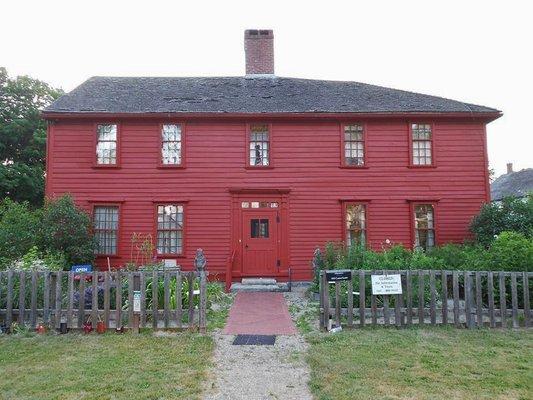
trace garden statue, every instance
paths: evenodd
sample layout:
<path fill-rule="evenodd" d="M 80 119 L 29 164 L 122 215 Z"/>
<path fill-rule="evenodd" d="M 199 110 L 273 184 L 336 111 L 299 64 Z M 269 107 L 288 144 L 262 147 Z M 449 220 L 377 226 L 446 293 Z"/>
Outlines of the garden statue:
<path fill-rule="evenodd" d="M 313 261 L 312 263 L 313 269 L 315 271 L 315 275 L 319 271 L 322 265 L 322 255 L 321 251 L 319 247 L 317 247 L 314 252 Z"/>
<path fill-rule="evenodd" d="M 200 247 L 199 249 L 197 249 L 195 258 L 194 263 L 195 267 L 198 272 L 205 271 L 207 262 L 203 251 Z"/>

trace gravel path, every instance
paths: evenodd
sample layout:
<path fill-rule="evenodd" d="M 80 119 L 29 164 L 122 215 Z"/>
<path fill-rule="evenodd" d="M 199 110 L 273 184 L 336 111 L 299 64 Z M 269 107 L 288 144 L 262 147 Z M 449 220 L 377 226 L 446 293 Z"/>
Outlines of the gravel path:
<path fill-rule="evenodd" d="M 214 332 L 216 347 L 214 357 L 215 366 L 211 372 L 213 380 L 211 387 L 207 388 L 205 398 L 209 400 L 252 400 L 275 399 L 301 400 L 312 399 L 307 384 L 309 377 L 309 369 L 304 360 L 307 345 L 303 337 L 299 334 L 291 336 L 277 336 L 275 346 L 233 346 L 234 335 L 222 335 L 221 330 Z M 285 295 L 289 305 L 297 302 L 299 308 L 302 304 L 303 290 L 296 290 L 295 292 Z"/>

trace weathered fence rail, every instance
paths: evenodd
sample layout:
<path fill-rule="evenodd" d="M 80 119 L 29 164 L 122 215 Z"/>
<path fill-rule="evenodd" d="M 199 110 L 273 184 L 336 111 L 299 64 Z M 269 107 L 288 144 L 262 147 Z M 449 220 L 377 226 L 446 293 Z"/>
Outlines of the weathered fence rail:
<path fill-rule="evenodd" d="M 349 280 L 342 282 L 327 282 L 326 271 L 319 272 L 320 292 L 320 328 L 327 329 L 333 325 L 351 328 L 380 325 L 402 327 L 408 327 L 414 325 L 448 325 L 471 328 L 486 326 L 494 328 L 499 327 L 531 327 L 531 280 L 532 272 L 453 271 L 421 270 L 381 271 L 351 270 Z M 402 294 L 384 295 L 372 295 L 371 276 L 399 274 L 401 278 Z"/>
<path fill-rule="evenodd" d="M 204 333 L 206 328 L 207 279 L 205 271 L 185 272 L 178 269 L 165 269 L 149 271 L 127 271 L 80 273 L 61 271 L 24 271 L 14 270 L 0 271 L 0 325 L 10 328 L 14 321 L 23 327 L 34 329 L 39 324 L 58 329 L 61 322 L 66 323 L 69 329 L 82 329 L 84 324 L 89 320 L 95 328 L 98 321 L 103 322 L 106 329 L 128 328 L 179 329 L 198 329 Z M 140 291 L 140 310 L 134 310 L 134 293 L 138 296 Z"/>

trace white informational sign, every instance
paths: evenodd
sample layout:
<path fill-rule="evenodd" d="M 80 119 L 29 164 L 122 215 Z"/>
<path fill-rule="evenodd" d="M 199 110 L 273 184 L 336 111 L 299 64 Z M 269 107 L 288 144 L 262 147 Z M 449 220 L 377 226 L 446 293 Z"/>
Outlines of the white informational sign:
<path fill-rule="evenodd" d="M 401 275 L 399 274 L 393 274 L 389 275 L 371 275 L 372 291 L 372 295 L 385 295 L 402 294 Z"/>
<path fill-rule="evenodd" d="M 139 291 L 134 291 L 133 294 L 133 311 L 136 312 L 140 312 L 141 310 L 141 292 Z"/>
<path fill-rule="evenodd" d="M 177 261 L 174 259 L 164 259 L 164 268 L 167 269 L 176 269 L 177 267 Z"/>

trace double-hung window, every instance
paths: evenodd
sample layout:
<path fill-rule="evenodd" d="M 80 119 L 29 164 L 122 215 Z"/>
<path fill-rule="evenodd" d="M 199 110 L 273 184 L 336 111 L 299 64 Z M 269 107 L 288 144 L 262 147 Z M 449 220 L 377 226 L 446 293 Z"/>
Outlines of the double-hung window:
<path fill-rule="evenodd" d="M 180 204 L 160 204 L 156 206 L 157 214 L 157 240 L 156 249 L 158 255 L 179 255 L 183 253 L 183 237 L 184 215 L 184 207 Z"/>
<path fill-rule="evenodd" d="M 344 152 L 343 163 L 345 167 L 361 167 L 365 165 L 365 139 L 364 126 L 361 124 L 351 124 L 347 125 L 344 125 Z"/>
<path fill-rule="evenodd" d="M 161 166 L 181 166 L 183 157 L 182 152 L 182 124 L 162 124 L 161 129 Z"/>
<path fill-rule="evenodd" d="M 413 209 L 414 213 L 414 227 L 415 241 L 414 245 L 415 249 L 424 250 L 429 250 L 435 246 L 435 229 L 434 208 L 432 204 L 415 204 Z"/>
<path fill-rule="evenodd" d="M 423 124 L 413 123 L 411 126 L 412 164 L 414 166 L 433 166 L 433 154 L 432 131 L 432 124 Z"/>
<path fill-rule="evenodd" d="M 95 253 L 98 255 L 116 255 L 117 253 L 118 232 L 119 222 L 119 206 L 95 206 L 93 212 L 93 224 L 94 236 L 96 240 L 96 248 Z"/>
<path fill-rule="evenodd" d="M 347 203 L 345 207 L 345 238 L 347 246 L 356 245 L 365 246 L 367 238 L 366 209 L 366 205 L 359 203 Z"/>
<path fill-rule="evenodd" d="M 97 127 L 96 160 L 96 164 L 102 166 L 116 166 L 118 163 L 118 128 L 116 124 L 98 124 Z"/>
<path fill-rule="evenodd" d="M 251 124 L 249 131 L 249 137 L 248 144 L 249 142 L 248 155 L 248 165 L 251 167 L 267 167 L 271 165 L 270 161 L 271 153 L 269 124 Z"/>

